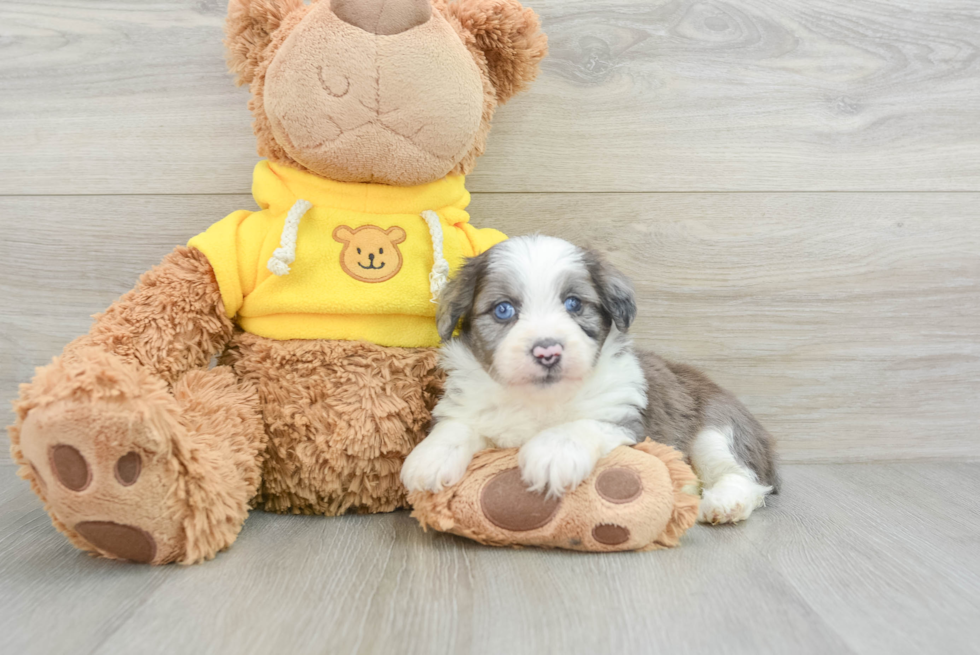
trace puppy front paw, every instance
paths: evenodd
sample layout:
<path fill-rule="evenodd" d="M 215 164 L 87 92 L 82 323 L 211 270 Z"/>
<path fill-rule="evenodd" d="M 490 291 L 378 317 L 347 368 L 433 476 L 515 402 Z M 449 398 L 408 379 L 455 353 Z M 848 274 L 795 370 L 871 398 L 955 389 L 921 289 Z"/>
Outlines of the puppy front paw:
<path fill-rule="evenodd" d="M 535 437 L 520 449 L 518 459 L 522 479 L 531 491 L 546 492 L 548 496 L 557 497 L 575 488 L 592 473 L 597 461 L 595 450 L 557 430 L 548 430 Z"/>
<path fill-rule="evenodd" d="M 402 468 L 401 475 L 402 482 L 409 492 L 422 491 L 439 492 L 445 487 L 452 486 L 461 480 L 472 458 L 473 452 L 462 445 L 441 443 L 437 440 L 425 439 L 407 457 Z"/>

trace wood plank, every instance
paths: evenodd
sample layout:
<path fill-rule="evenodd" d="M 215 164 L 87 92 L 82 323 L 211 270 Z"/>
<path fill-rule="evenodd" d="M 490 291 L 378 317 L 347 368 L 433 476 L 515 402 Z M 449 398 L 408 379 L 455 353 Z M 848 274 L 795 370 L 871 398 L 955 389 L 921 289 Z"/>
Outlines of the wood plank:
<path fill-rule="evenodd" d="M 904 464 L 790 467 L 789 498 L 780 498 L 771 512 L 761 512 L 746 524 L 746 535 L 827 625 L 839 633 L 854 652 L 901 654 L 973 652 L 980 635 L 980 532 L 977 528 L 978 508 L 975 498 L 980 489 L 977 464 L 921 463 L 914 465 Z M 903 616 L 903 625 L 916 627 L 912 630 L 896 628 L 895 617 Z"/>
<path fill-rule="evenodd" d="M 972 0 L 897 0 L 893 2 L 821 0 L 640 1 L 532 0 L 550 37 L 551 53 L 533 90 L 500 110 L 487 153 L 470 182 L 474 191 L 933 190 L 980 190 L 980 16 Z M 224 68 L 220 36 L 226 3 L 191 0 L 35 0 L 4 3 L 0 10 L 5 55 L 0 70 L 0 194 L 247 193 L 255 157 L 245 90 L 234 88 Z"/>
<path fill-rule="evenodd" d="M 779 451 L 787 461 L 829 461 L 920 458 L 980 457 L 980 441 L 974 436 L 980 415 L 980 198 L 977 194 L 746 194 L 497 194 L 476 196 L 472 212 L 511 234 L 539 231 L 603 249 L 635 281 L 641 312 L 633 330 L 639 346 L 655 349 L 669 358 L 697 364 L 742 398 L 779 440 Z"/>
<path fill-rule="evenodd" d="M 979 458 L 980 443 L 974 435 L 980 411 L 980 194 L 477 194 L 472 208 L 481 225 L 495 225 L 514 235 L 539 230 L 603 248 L 637 283 L 641 313 L 633 331 L 640 345 L 698 365 L 741 396 L 777 437 L 785 461 L 841 461 L 920 458 Z M 7 301 L 0 310 L 0 397 L 14 398 L 17 386 L 89 325 L 89 315 L 101 311 L 174 246 L 233 209 L 255 205 L 243 196 L 0 198 L 0 216 L 17 217 L 18 227 L 0 241 L 0 293 Z"/>
<path fill-rule="evenodd" d="M 121 566 L 108 560 L 94 558 L 74 548 L 52 525 L 39 500 L 30 490 L 28 484 L 15 476 L 16 467 L 0 464 L 0 629 L 5 630 L 3 652 L 27 654 L 42 653 L 91 652 L 129 619 L 134 610 L 167 579 L 167 569 Z"/>
<path fill-rule="evenodd" d="M 976 555 L 980 534 L 976 520 L 958 520 L 958 512 L 980 493 L 980 467 L 976 464 L 899 464 L 786 466 L 784 491 L 743 525 L 715 528 L 696 525 L 675 551 L 605 555 L 486 548 L 452 536 L 422 532 L 405 513 L 334 518 L 279 516 L 254 511 L 236 545 L 210 563 L 192 567 L 147 568 L 88 558 L 73 551 L 49 524 L 38 503 L 9 467 L 0 467 L 0 627 L 16 652 L 49 653 L 82 650 L 109 655 L 130 651 L 137 642 L 142 652 L 434 653 L 644 652 L 649 653 L 968 653 L 980 634 L 980 569 Z"/>
<path fill-rule="evenodd" d="M 685 552 L 607 556 L 557 552 L 493 550 L 447 536 L 423 533 L 404 512 L 397 515 L 332 519 L 254 516 L 238 549 L 201 570 L 191 570 L 159 591 L 96 652 L 114 654 L 139 640 L 153 644 L 154 652 L 179 652 L 199 648 L 212 652 L 271 651 L 297 653 L 512 653 L 575 653 L 626 652 L 701 653 L 718 645 L 723 635 L 732 652 L 748 652 L 764 644 L 763 651 L 812 653 L 847 652 L 842 641 L 787 589 L 787 585 L 749 543 L 704 530 Z M 261 616 L 263 620 L 244 627 L 236 617 Z M 696 631 L 690 629 L 710 619 L 712 627 Z M 749 621 L 755 625 L 751 631 L 740 630 Z"/>
<path fill-rule="evenodd" d="M 23 566 L 31 535 L 21 533 L 11 552 L 0 551 L 10 567 L 21 571 L 25 590 L 0 590 L 0 626 L 10 631 L 13 642 L 36 653 L 59 652 L 72 644 L 100 642 L 90 652 L 111 654 L 130 650 L 138 642 L 143 652 L 435 653 L 457 653 L 630 652 L 699 653 L 725 642 L 732 652 L 847 652 L 842 642 L 788 588 L 751 543 L 730 532 L 697 528 L 683 549 L 656 554 L 586 555 L 575 553 L 491 549 L 450 536 L 422 532 L 406 513 L 334 518 L 277 516 L 254 511 L 234 548 L 203 566 L 154 569 L 101 562 L 133 579 L 145 578 L 154 582 L 147 595 L 118 590 L 100 569 L 79 566 L 81 558 L 45 541 L 35 544 L 33 557 L 74 571 L 71 576 L 50 576 L 42 569 Z M 93 595 L 83 623 L 77 613 L 56 614 L 66 600 L 77 599 L 83 591 Z M 40 583 L 32 595 L 26 581 L 39 578 L 70 587 L 63 591 Z M 21 606 L 45 607 L 34 621 L 23 622 Z M 129 609 L 123 618 L 111 606 L 129 601 Z M 40 508 L 33 512 L 39 525 L 47 521 Z"/>

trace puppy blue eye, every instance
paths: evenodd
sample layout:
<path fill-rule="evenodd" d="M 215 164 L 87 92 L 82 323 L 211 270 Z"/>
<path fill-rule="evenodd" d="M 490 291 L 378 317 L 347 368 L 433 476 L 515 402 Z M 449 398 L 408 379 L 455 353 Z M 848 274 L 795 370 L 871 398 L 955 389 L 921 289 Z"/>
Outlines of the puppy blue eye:
<path fill-rule="evenodd" d="M 516 312 L 514 306 L 508 302 L 500 302 L 494 308 L 494 316 L 499 320 L 504 321 L 512 319 Z"/>
<path fill-rule="evenodd" d="M 571 295 L 570 297 L 566 298 L 564 302 L 564 306 L 568 312 L 572 313 L 576 313 L 580 311 L 582 307 L 582 304 L 580 299 Z"/>

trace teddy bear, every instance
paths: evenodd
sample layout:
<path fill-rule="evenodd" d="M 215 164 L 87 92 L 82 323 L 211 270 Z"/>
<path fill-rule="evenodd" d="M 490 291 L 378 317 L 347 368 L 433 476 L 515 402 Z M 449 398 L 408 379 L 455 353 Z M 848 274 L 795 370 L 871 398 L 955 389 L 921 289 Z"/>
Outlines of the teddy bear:
<path fill-rule="evenodd" d="M 202 562 L 233 544 L 251 507 L 282 513 L 335 515 L 346 512 L 383 512 L 406 506 L 406 492 L 398 479 L 402 461 L 427 430 L 443 378 L 437 367 L 435 309 L 441 287 L 461 262 L 505 238 L 499 231 L 470 225 L 465 177 L 484 150 L 495 109 L 533 81 L 547 46 L 536 14 L 512 0 L 286 0 L 230 0 L 226 28 L 227 60 L 239 84 L 249 84 L 259 156 L 251 187 L 259 210 L 234 212 L 170 253 L 92 323 L 92 327 L 21 388 L 10 433 L 12 455 L 56 525 L 76 547 L 105 557 L 151 564 Z"/>

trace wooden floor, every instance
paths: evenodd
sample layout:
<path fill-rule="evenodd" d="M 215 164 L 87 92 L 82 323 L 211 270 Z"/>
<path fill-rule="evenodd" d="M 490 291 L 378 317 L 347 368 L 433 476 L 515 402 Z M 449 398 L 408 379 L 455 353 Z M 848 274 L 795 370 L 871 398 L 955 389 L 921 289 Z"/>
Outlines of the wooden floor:
<path fill-rule="evenodd" d="M 600 248 L 636 280 L 640 303 L 635 339 L 671 357 L 697 364 L 737 393 L 776 435 L 785 469 L 785 492 L 742 527 L 694 528 L 675 552 L 605 556 L 486 549 L 445 535 L 423 534 L 405 514 L 329 519 L 253 515 L 234 548 L 206 566 L 148 569 L 92 559 L 75 552 L 56 531 L 0 451 L 0 652 L 460 653 L 980 653 L 980 37 L 977 0 L 526 0 L 541 16 L 552 50 L 534 87 L 498 112 L 486 154 L 469 180 L 474 223 L 516 234 L 541 231 Z M 3 0 L 0 17 L 0 400 L 16 396 L 16 389 L 167 252 L 233 210 L 255 206 L 248 194 L 256 158 L 246 90 L 233 87 L 220 44 L 226 0 Z"/>
<path fill-rule="evenodd" d="M 717 653 L 872 654 L 977 653 L 980 639 L 980 464 L 887 463 L 786 466 L 786 491 L 741 526 L 692 528 L 681 547 L 670 551 L 608 555 L 492 549 L 447 535 L 421 532 L 407 513 L 336 518 L 279 516 L 254 511 L 236 545 L 213 561 L 196 567 L 147 568 L 94 559 L 74 550 L 51 526 L 38 501 L 8 467 L 0 467 L 0 626 L 5 653 L 330 653 L 472 653 L 476 654 Z"/>

